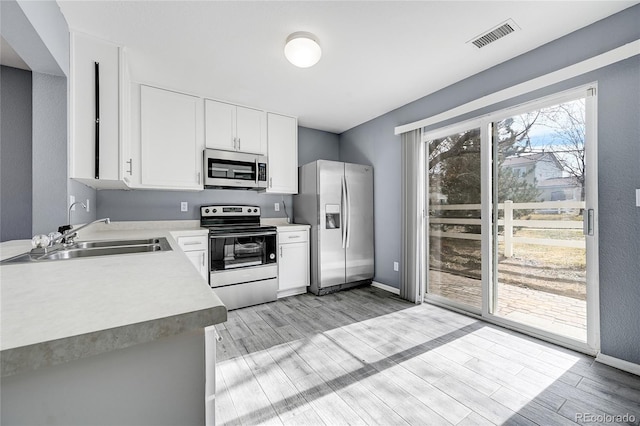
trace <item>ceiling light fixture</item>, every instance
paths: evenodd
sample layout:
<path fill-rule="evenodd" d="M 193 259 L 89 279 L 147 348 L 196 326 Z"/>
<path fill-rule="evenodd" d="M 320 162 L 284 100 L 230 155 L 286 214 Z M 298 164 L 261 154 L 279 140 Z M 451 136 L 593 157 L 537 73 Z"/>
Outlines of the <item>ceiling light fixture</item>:
<path fill-rule="evenodd" d="M 322 52 L 317 40 L 313 34 L 306 32 L 295 32 L 287 37 L 287 39 L 284 50 L 286 58 L 294 65 L 301 68 L 307 68 L 316 64 L 320 59 Z"/>

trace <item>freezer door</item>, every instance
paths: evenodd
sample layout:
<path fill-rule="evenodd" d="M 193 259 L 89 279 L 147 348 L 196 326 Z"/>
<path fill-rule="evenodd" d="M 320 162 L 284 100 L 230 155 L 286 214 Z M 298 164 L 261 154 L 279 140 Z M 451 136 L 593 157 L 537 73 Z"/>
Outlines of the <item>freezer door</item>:
<path fill-rule="evenodd" d="M 319 288 L 345 283 L 345 230 L 343 221 L 344 209 L 343 203 L 344 193 L 344 163 L 320 160 L 317 165 L 318 169 L 319 220 L 318 233 L 318 271 L 317 284 Z"/>
<path fill-rule="evenodd" d="M 345 178 L 347 195 L 346 232 L 347 230 L 346 247 L 346 281 L 349 282 L 372 279 L 374 274 L 374 234 L 373 211 L 373 167 L 346 163 L 345 168 Z"/>

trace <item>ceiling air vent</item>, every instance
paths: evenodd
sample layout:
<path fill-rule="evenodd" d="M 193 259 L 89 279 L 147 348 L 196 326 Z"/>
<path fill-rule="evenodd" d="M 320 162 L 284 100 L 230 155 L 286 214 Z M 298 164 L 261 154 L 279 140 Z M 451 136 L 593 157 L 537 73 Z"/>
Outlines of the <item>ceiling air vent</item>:
<path fill-rule="evenodd" d="M 511 18 L 509 20 L 475 38 L 470 41 L 470 43 L 474 44 L 476 47 L 481 48 L 519 29 L 519 28 Z"/>

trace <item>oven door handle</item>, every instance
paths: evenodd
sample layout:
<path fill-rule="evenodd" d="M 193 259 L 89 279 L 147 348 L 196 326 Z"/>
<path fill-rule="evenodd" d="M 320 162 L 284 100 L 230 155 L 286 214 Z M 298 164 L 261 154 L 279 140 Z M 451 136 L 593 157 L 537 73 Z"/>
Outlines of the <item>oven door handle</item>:
<path fill-rule="evenodd" d="M 274 236 L 276 235 L 276 231 L 268 231 L 264 232 L 259 232 L 255 233 L 251 232 L 247 233 L 235 233 L 217 234 L 213 234 L 209 236 L 210 239 L 217 238 L 240 237 L 266 236 Z"/>

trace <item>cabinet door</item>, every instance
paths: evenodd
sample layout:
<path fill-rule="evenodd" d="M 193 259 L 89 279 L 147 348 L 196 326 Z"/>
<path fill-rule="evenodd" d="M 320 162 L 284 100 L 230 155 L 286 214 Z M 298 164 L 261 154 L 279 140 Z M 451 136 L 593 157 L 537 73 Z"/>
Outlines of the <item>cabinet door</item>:
<path fill-rule="evenodd" d="M 234 105 L 210 100 L 205 100 L 205 144 L 207 148 L 227 150 L 235 151 L 237 147 L 236 138 L 236 106 Z"/>
<path fill-rule="evenodd" d="M 201 122 L 201 98 L 141 85 L 141 182 L 143 186 L 183 189 L 202 189 L 201 178 L 202 161 Z"/>
<path fill-rule="evenodd" d="M 236 127 L 237 145 L 238 151 L 257 154 L 266 155 L 265 133 L 265 113 L 262 111 L 238 106 L 236 109 Z"/>
<path fill-rule="evenodd" d="M 207 278 L 208 280 L 206 256 L 206 251 L 189 251 L 185 253 L 186 255 L 193 264 L 194 266 L 206 280 Z"/>
<path fill-rule="evenodd" d="M 71 133 L 70 144 L 70 177 L 74 178 L 96 180 L 95 160 L 96 156 L 96 101 L 98 106 L 99 118 L 99 148 L 98 152 L 99 160 L 98 175 L 100 180 L 120 180 L 120 162 L 119 158 L 120 140 L 119 134 L 120 50 L 118 46 L 84 35 L 72 34 L 71 41 L 70 103 L 69 108 Z"/>
<path fill-rule="evenodd" d="M 279 284 L 279 291 L 302 287 L 309 285 L 309 251 L 307 241 L 300 243 L 279 244 L 279 272 L 278 276 Z"/>
<path fill-rule="evenodd" d="M 287 193 L 294 194 L 298 192 L 297 154 L 297 120 L 294 118 L 271 113 L 267 113 L 268 172 L 269 177 L 267 191 L 273 193 Z"/>

